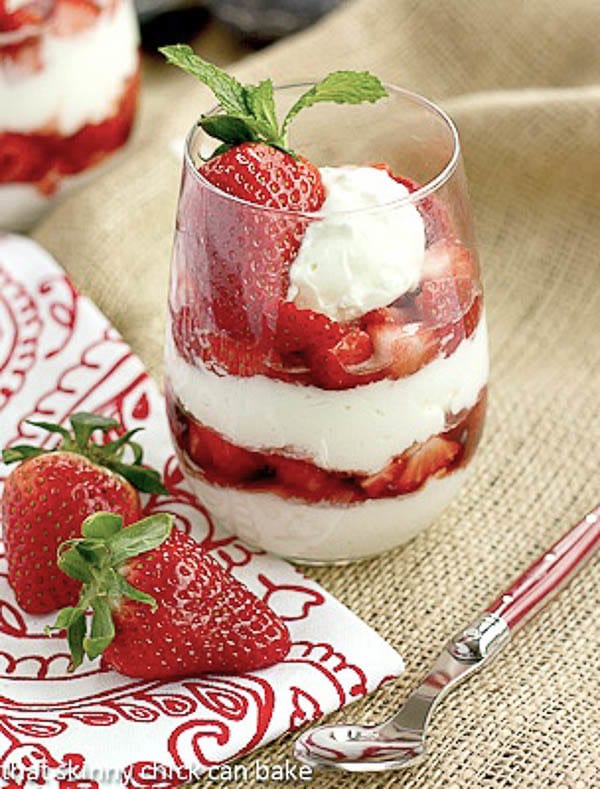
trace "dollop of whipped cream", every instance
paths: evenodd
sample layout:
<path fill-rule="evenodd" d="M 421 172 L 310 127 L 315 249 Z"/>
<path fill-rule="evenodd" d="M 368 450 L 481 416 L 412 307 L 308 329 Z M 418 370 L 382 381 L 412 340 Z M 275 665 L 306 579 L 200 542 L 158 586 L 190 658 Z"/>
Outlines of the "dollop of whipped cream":
<path fill-rule="evenodd" d="M 324 218 L 313 221 L 308 225 L 298 253 L 290 268 L 290 284 L 286 298 L 298 306 L 322 313 L 339 322 L 355 319 L 373 309 L 387 305 L 418 285 L 425 251 L 425 232 L 423 220 L 416 207 L 410 203 L 397 207 L 378 207 L 404 198 L 410 191 L 402 184 L 397 182 L 384 170 L 372 167 L 345 166 L 341 167 L 322 167 L 320 171 L 326 192 L 326 198 L 321 211 Z"/>

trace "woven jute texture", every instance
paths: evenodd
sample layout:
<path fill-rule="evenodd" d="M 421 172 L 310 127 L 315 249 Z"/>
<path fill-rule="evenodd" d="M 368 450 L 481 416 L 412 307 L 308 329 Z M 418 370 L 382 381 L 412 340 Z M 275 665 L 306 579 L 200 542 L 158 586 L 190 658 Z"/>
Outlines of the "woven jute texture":
<path fill-rule="evenodd" d="M 600 7 L 596 0 L 477 0 L 361 0 L 344 6 L 307 32 L 242 61 L 235 71 L 246 79 L 272 74 L 278 82 L 321 75 L 333 68 L 370 68 L 382 77 L 438 100 L 454 117 L 460 129 L 484 271 L 492 349 L 492 376 L 487 432 L 465 492 L 435 525 L 407 546 L 381 558 L 347 567 L 307 571 L 401 650 L 408 666 L 405 676 L 333 718 L 376 721 L 391 713 L 433 660 L 447 637 L 471 618 L 529 562 L 600 499 L 600 58 Z M 448 698 L 432 721 L 426 762 L 406 772 L 356 777 L 327 773 L 313 778 L 318 787 L 563 787 L 586 789 L 600 785 L 600 561 L 592 564 L 481 674 L 475 676 Z M 190 79 L 155 63 L 148 68 L 142 120 L 131 152 L 111 173 L 58 208 L 34 235 L 61 260 L 78 285 L 95 300 L 158 377 L 161 369 L 162 330 L 180 162 L 168 150 L 169 140 L 182 136 L 209 99 Z M 244 759 L 251 776 L 255 757 L 274 765 L 290 757 L 290 736 Z"/>

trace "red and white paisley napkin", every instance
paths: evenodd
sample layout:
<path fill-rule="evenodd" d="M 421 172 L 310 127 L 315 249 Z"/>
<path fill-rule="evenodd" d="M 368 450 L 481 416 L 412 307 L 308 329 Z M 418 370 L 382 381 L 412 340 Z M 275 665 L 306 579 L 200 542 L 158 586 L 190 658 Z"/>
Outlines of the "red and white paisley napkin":
<path fill-rule="evenodd" d="M 69 676 L 64 639 L 44 637 L 44 627 L 53 617 L 29 617 L 19 610 L 6 580 L 4 559 L 0 554 L 0 783 L 14 773 L 14 786 L 20 786 L 19 770 L 28 770 L 32 785 L 66 785 L 69 769 L 91 779 L 84 786 L 171 786 L 167 776 L 181 778 L 248 752 L 286 732 L 363 696 L 403 670 L 401 657 L 362 621 L 288 563 L 254 550 L 215 528 L 202 505 L 188 492 L 173 456 L 161 395 L 135 355 L 88 298 L 79 294 L 53 259 L 32 241 L 18 236 L 0 236 L 0 438 L 3 446 L 23 439 L 43 443 L 42 432 L 24 423 L 28 419 L 63 422 L 76 410 L 99 412 L 122 421 L 129 428 L 145 426 L 141 439 L 149 463 L 163 470 L 175 494 L 171 498 L 147 497 L 146 514 L 163 509 L 175 513 L 180 526 L 190 531 L 229 569 L 285 618 L 295 643 L 284 664 L 241 676 L 211 676 L 180 682 L 138 682 L 89 664 Z M 0 465 L 0 485 L 8 470 Z M 163 765 L 164 782 L 156 769 Z"/>

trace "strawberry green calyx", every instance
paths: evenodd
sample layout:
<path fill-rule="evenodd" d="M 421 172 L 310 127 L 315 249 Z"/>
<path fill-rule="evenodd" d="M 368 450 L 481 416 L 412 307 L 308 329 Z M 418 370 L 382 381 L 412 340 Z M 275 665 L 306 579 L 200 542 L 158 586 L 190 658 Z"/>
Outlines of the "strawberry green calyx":
<path fill-rule="evenodd" d="M 146 493 L 166 494 L 168 492 L 162 483 L 160 475 L 156 470 L 142 465 L 143 457 L 143 450 L 140 444 L 132 440 L 134 435 L 143 428 L 137 428 L 126 432 L 115 440 L 102 444 L 95 443 L 92 439 L 92 435 L 96 430 L 104 434 L 121 426 L 116 420 L 86 412 L 79 412 L 71 415 L 69 420 L 73 431 L 54 423 L 31 421 L 26 423 L 60 435 L 62 439 L 58 447 L 49 450 L 27 445 L 16 445 L 3 450 L 2 461 L 6 464 L 21 462 L 35 456 L 52 452 L 69 452 L 82 455 L 97 465 L 105 467 L 119 474 L 139 490 Z M 133 454 L 133 462 L 124 462 L 123 454 L 128 447 Z"/>
<path fill-rule="evenodd" d="M 127 561 L 159 546 L 167 539 L 173 527 L 173 516 L 165 513 L 153 515 L 124 528 L 121 516 L 113 513 L 99 512 L 87 517 L 82 525 L 82 538 L 65 541 L 58 549 L 58 567 L 73 579 L 81 581 L 83 585 L 77 605 L 64 608 L 58 613 L 55 623 L 46 629 L 48 634 L 56 630 L 67 630 L 67 638 L 71 655 L 70 672 L 82 664 L 85 655 L 91 660 L 98 657 L 112 641 L 115 635 L 112 611 L 124 597 L 145 604 L 155 611 L 157 605 L 156 600 L 151 596 L 136 589 L 126 581 L 120 570 Z M 91 622 L 85 615 L 91 609 Z"/>
<path fill-rule="evenodd" d="M 263 142 L 291 153 L 288 142 L 288 130 L 291 122 L 301 110 L 321 102 L 356 104 L 376 101 L 388 95 L 386 88 L 377 77 L 366 71 L 334 71 L 312 87 L 295 102 L 280 126 L 276 114 L 273 84 L 268 78 L 255 85 L 244 85 L 235 78 L 200 57 L 188 45 L 178 44 L 159 48 L 168 62 L 191 74 L 211 89 L 220 104 L 222 113 L 201 116 L 199 123 L 206 133 L 222 142 L 212 156 L 222 153 L 235 145 L 245 142 Z"/>

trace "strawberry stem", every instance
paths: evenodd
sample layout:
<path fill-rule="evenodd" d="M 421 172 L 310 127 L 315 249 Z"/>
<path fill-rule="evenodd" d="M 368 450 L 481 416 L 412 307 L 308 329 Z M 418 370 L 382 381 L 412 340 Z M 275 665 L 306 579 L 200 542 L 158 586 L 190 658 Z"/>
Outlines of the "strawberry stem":
<path fill-rule="evenodd" d="M 27 421 L 33 426 L 38 427 L 61 436 L 60 444 L 52 451 L 26 445 L 18 445 L 4 449 L 2 453 L 2 459 L 5 464 L 21 462 L 41 454 L 63 451 L 82 455 L 97 465 L 105 467 L 121 475 L 140 491 L 148 493 L 163 494 L 169 493 L 162 483 L 159 472 L 143 465 L 143 450 L 140 444 L 131 439 L 143 428 L 137 428 L 126 432 L 115 440 L 104 443 L 95 443 L 92 439 L 94 432 L 99 431 L 104 435 L 110 431 L 121 427 L 117 421 L 103 416 L 86 412 L 77 412 L 70 416 L 71 432 L 59 424 L 37 421 Z M 133 462 L 125 462 L 122 457 L 128 447 L 133 456 Z"/>
<path fill-rule="evenodd" d="M 109 512 L 98 512 L 85 519 L 82 525 L 82 538 L 65 541 L 58 549 L 58 566 L 66 574 L 83 583 L 77 606 L 63 608 L 58 614 L 54 624 L 46 628 L 46 634 L 66 629 L 71 659 L 69 670 L 73 671 L 83 662 L 84 656 L 91 660 L 96 659 L 114 639 L 115 633 L 112 610 L 120 605 L 122 598 L 126 597 L 156 609 L 157 603 L 154 598 L 130 585 L 119 571 L 128 560 L 154 549 L 167 539 L 173 527 L 174 519 L 171 514 L 161 513 L 149 517 L 122 529 L 122 516 Z M 89 623 L 86 614 L 91 608 L 92 615 Z"/>

